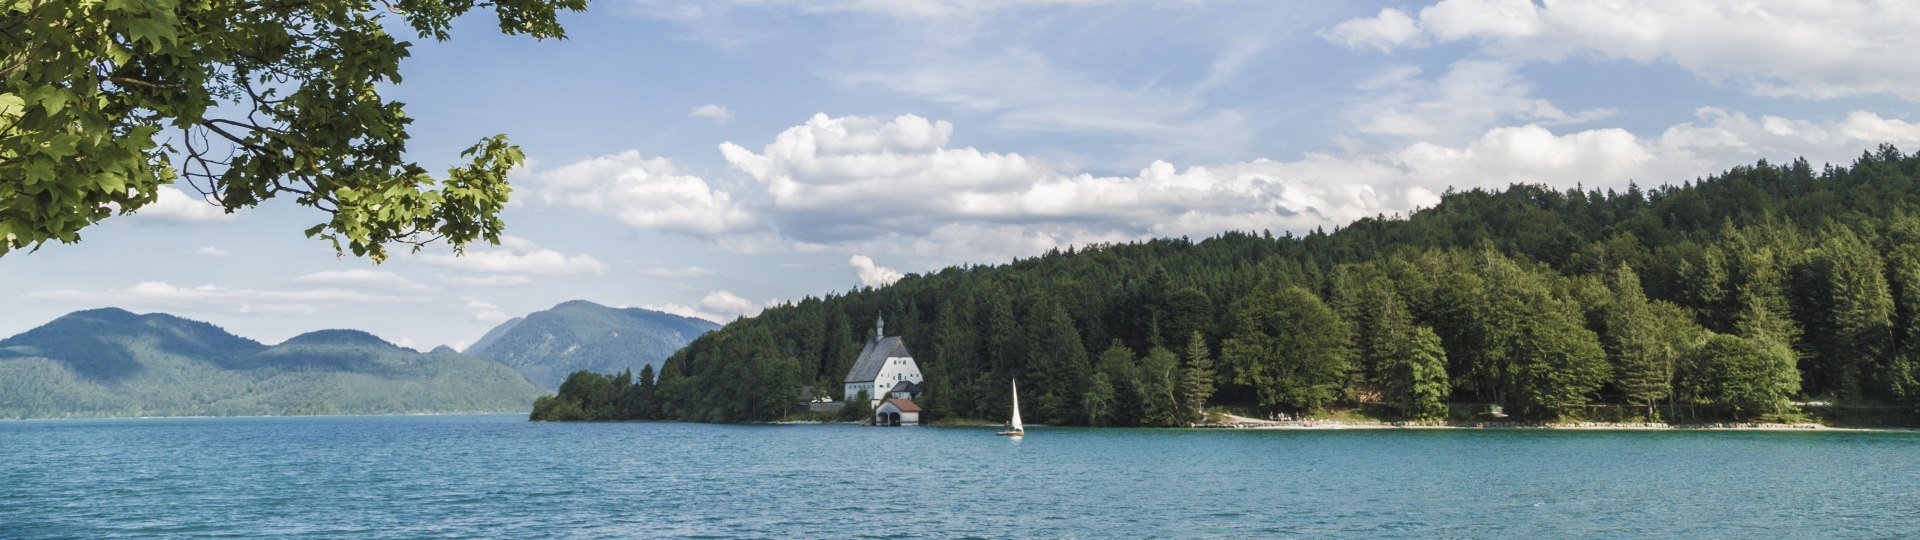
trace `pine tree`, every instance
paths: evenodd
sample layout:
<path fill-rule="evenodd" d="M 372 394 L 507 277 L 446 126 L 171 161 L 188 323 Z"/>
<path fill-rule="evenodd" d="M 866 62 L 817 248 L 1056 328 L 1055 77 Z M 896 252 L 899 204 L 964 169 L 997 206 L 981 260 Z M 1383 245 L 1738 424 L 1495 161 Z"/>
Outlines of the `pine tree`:
<path fill-rule="evenodd" d="M 850 319 L 844 311 L 835 308 L 827 318 L 826 333 L 819 363 L 822 375 L 827 376 L 830 380 L 838 380 L 850 370 L 859 350 L 854 339 Z M 852 396 L 843 396 L 844 388 L 834 384 L 828 391 L 835 397 L 844 401 Z"/>
<path fill-rule="evenodd" d="M 1885 365 L 1893 331 L 1892 321 L 1893 303 L 1880 258 L 1869 245 L 1850 229 L 1842 226 L 1830 226 L 1825 233 L 1820 267 L 1825 277 L 1824 329 L 1828 332 L 1816 341 L 1826 389 L 1843 398 L 1870 398 L 1884 387 L 1873 369 Z"/>
<path fill-rule="evenodd" d="M 1653 404 L 1671 394 L 1672 368 L 1678 349 L 1664 338 L 1642 291 L 1638 275 L 1625 265 L 1614 270 L 1610 285 L 1611 294 L 1605 310 L 1603 344 L 1613 368 L 1614 383 L 1628 403 L 1643 405 L 1649 418 L 1658 416 Z"/>
<path fill-rule="evenodd" d="M 1895 298 L 1896 312 L 1895 353 L 1886 375 L 1895 398 L 1907 404 L 1920 404 L 1920 245 L 1903 244 L 1901 248 L 1888 259 L 1890 279 Z"/>
<path fill-rule="evenodd" d="M 1048 299 L 1041 301 L 1030 311 L 1026 327 L 1030 329 L 1028 341 L 1028 376 L 1023 378 L 1032 380 L 1038 392 L 1034 400 L 1034 414 L 1040 422 L 1075 423 L 1085 420 L 1082 398 L 1091 382 L 1089 362 L 1078 332 L 1069 313 L 1057 303 Z"/>
<path fill-rule="evenodd" d="M 1182 372 L 1180 384 L 1180 400 L 1183 414 L 1182 420 L 1188 423 L 1195 423 L 1204 420 L 1204 407 L 1214 391 L 1215 368 L 1206 340 L 1199 332 L 1194 332 L 1187 341 L 1185 358 L 1186 364 Z"/>

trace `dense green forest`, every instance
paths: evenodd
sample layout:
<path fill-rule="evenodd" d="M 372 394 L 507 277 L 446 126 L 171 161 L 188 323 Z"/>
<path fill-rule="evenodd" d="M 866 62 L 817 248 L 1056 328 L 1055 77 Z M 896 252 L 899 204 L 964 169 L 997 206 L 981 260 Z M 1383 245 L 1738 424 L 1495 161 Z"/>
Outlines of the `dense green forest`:
<path fill-rule="evenodd" d="M 1760 162 L 1705 179 L 1652 189 L 1558 191 L 1537 185 L 1447 193 L 1440 204 L 1405 217 L 1381 216 L 1302 236 L 1236 232 L 1197 242 L 1181 238 L 1057 251 L 1003 265 L 955 267 L 876 288 L 791 303 L 701 337 L 666 361 L 657 377 L 577 375 L 536 409 L 536 418 L 650 418 L 729 422 L 781 419 L 810 386 L 836 392 L 875 315 L 886 315 L 889 332 L 904 336 L 926 376 L 922 405 L 929 418 L 1004 418 L 1011 378 L 1037 393 L 1022 396 L 1028 422 L 1094 425 L 1178 425 L 1193 421 L 1200 404 L 1250 412 L 1322 413 L 1335 409 L 1367 409 L 1389 418 L 1435 419 L 1490 403 L 1521 419 L 1610 418 L 1688 421 L 1767 418 L 1795 414 L 1794 401 L 1825 401 L 1842 406 L 1910 412 L 1920 396 L 1920 157 L 1884 145 L 1844 167 Z"/>

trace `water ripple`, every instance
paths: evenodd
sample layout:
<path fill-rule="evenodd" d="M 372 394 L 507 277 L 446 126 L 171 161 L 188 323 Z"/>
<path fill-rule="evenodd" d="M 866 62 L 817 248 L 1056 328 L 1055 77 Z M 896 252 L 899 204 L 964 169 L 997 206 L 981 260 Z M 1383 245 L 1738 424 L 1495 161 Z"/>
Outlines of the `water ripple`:
<path fill-rule="evenodd" d="M 1041 428 L 1017 442 L 974 428 L 871 429 L 846 426 L 726 426 L 648 423 L 585 425 L 530 424 L 510 416 L 267 418 L 0 422 L 0 538 L 242 537 L 246 538 L 597 537 L 779 538 L 1438 537 L 1888 537 L 1920 531 L 1920 513 L 1911 510 L 1920 474 L 1920 435 L 1889 433 L 1698 433 L 1471 431 L 1274 432 Z"/>

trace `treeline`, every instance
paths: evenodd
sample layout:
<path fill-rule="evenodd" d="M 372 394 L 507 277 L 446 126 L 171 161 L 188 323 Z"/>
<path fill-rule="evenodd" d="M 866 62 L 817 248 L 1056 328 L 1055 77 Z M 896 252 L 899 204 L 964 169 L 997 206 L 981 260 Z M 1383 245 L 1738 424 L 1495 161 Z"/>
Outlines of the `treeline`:
<path fill-rule="evenodd" d="M 1364 405 L 1404 419 L 1438 418 L 1456 404 L 1494 404 L 1521 418 L 1577 418 L 1604 407 L 1645 418 L 1748 419 L 1786 412 L 1794 399 L 1909 408 L 1920 400 L 1920 158 L 1884 145 L 1846 167 L 1758 163 L 1707 179 L 1649 190 L 1556 190 L 1525 184 L 1498 191 L 1449 192 L 1438 205 L 1404 218 L 1384 216 L 1302 236 L 1230 233 L 1196 243 L 1183 238 L 1064 250 L 999 266 L 956 267 L 903 279 L 892 286 L 801 300 L 703 336 L 664 362 L 653 396 L 654 417 L 708 421 L 754 421 L 780 418 L 812 388 L 835 394 L 876 314 L 906 340 L 925 375 L 925 416 L 997 419 L 1007 415 L 1009 380 L 1019 378 L 1029 422 L 1101 425 L 1175 425 L 1190 422 L 1200 403 L 1257 412 L 1307 413 Z"/>
<path fill-rule="evenodd" d="M 556 395 L 543 396 L 535 400 L 529 419 L 536 421 L 603 421 L 672 419 L 663 412 L 658 396 L 652 365 L 645 365 L 637 379 L 629 370 L 611 376 L 583 370 L 573 373 L 562 382 Z"/>

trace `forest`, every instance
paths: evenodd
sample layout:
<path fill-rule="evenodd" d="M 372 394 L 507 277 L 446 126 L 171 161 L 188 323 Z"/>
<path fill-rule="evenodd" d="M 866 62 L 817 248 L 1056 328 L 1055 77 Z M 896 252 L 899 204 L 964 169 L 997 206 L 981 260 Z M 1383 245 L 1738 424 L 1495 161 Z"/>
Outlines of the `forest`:
<path fill-rule="evenodd" d="M 712 331 L 670 357 L 655 374 L 577 374 L 535 408 L 534 419 L 671 419 L 716 422 L 767 421 L 790 417 L 794 404 L 816 394 L 834 395 L 876 316 L 885 316 L 889 333 L 903 336 L 926 377 L 921 404 L 928 419 L 1002 419 L 1009 409 L 1009 381 L 1019 379 L 1027 422 L 1061 425 L 1174 426 L 1196 422 L 1202 408 L 1313 415 L 1349 410 L 1400 421 L 1459 419 L 1493 409 L 1526 420 L 1714 421 L 1792 418 L 1808 405 L 1913 413 L 1920 389 L 1920 156 L 1882 145 L 1847 166 L 1760 162 L 1684 183 L 1619 191 L 1516 184 L 1504 190 L 1448 191 L 1439 204 L 1404 216 L 1380 216 L 1302 235 L 1233 231 L 1200 241 L 1176 238 L 1059 250 L 1002 265 L 952 267 L 882 287 L 799 300 Z"/>

